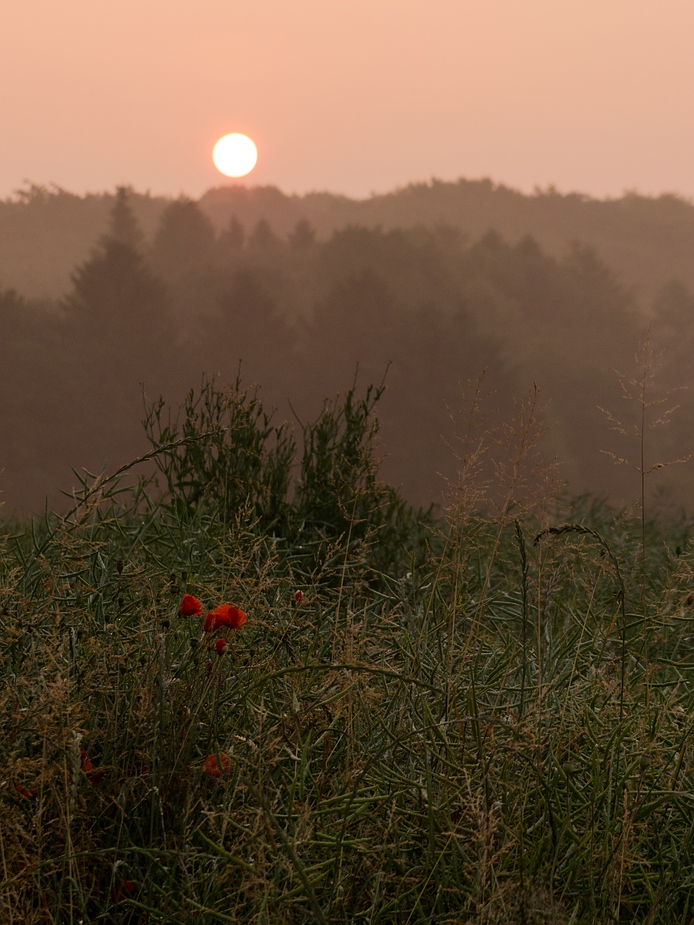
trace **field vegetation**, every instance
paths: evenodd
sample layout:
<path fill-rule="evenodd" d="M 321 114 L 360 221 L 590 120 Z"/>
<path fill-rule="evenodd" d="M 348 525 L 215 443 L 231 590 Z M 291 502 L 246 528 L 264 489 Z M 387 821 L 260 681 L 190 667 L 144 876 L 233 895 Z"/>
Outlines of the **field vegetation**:
<path fill-rule="evenodd" d="M 482 391 L 472 391 L 456 442 L 457 476 L 450 484 L 444 512 L 416 510 L 378 477 L 375 415 L 380 390 L 350 391 L 295 433 L 266 414 L 258 394 L 204 380 L 177 412 L 161 402 L 149 406 L 145 425 L 150 451 L 110 476 L 83 476 L 69 512 L 3 528 L 0 572 L 0 920 L 10 923 L 381 923 L 688 923 L 694 896 L 694 590 L 689 519 L 632 516 L 588 497 L 568 500 L 537 453 L 542 428 L 535 392 L 501 428 L 484 419 Z"/>

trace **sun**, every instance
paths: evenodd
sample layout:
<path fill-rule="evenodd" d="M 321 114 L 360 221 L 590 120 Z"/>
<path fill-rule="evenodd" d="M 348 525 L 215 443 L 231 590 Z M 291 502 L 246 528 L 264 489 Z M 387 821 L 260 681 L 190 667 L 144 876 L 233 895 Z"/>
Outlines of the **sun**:
<path fill-rule="evenodd" d="M 258 152 L 255 143 L 246 135 L 238 133 L 232 133 L 224 136 L 217 141 L 213 148 L 212 159 L 217 169 L 227 177 L 243 177 L 252 171 L 258 161 Z"/>

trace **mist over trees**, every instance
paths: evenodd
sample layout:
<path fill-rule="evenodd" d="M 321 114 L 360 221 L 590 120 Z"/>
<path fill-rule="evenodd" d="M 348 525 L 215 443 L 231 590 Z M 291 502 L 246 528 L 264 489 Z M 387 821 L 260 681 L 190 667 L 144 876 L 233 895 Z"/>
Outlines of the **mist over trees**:
<path fill-rule="evenodd" d="M 115 196 L 78 200 L 106 214 L 87 255 L 76 260 L 61 299 L 40 301 L 10 287 L 0 291 L 0 393 L 5 424 L 0 456 L 0 496 L 9 511 L 40 510 L 47 494 L 55 504 L 58 490 L 75 484 L 69 467 L 113 468 L 148 449 L 142 428 L 143 400 L 176 402 L 207 373 L 229 383 L 240 374 L 245 386 L 260 386 L 264 404 L 277 407 L 276 420 L 315 418 L 325 398 L 347 390 L 356 379 L 361 387 L 387 380 L 379 408 L 385 477 L 417 503 L 438 502 L 456 470 L 455 445 L 465 395 L 482 374 L 486 427 L 512 419 L 515 405 L 536 383 L 547 408 L 546 454 L 558 456 L 572 491 L 592 490 L 623 501 L 637 492 L 633 473 L 614 466 L 601 449 L 624 455 L 634 449 L 614 434 L 599 406 L 628 416 L 617 371 L 633 374 L 635 351 L 649 331 L 654 350 L 665 348 L 658 380 L 664 389 L 689 385 L 694 298 L 684 281 L 666 281 L 646 308 L 589 245 L 572 244 L 553 254 L 532 234 L 510 237 L 487 228 L 475 238 L 441 222 L 413 227 L 372 227 L 354 222 L 331 231 L 289 207 L 314 201 L 267 191 L 266 198 L 282 221 L 249 211 L 253 190 L 215 190 L 199 203 L 186 199 L 159 203 L 121 187 Z M 657 456 L 675 458 L 691 452 L 687 423 L 694 409 L 694 395 L 679 391 L 680 412 L 658 436 Z M 20 206 L 43 214 L 47 236 L 61 209 L 71 215 L 78 197 L 34 190 Z M 694 491 L 685 467 L 667 470 L 657 484 L 670 486 L 675 500 L 694 503 Z M 383 199 L 388 206 L 420 196 L 415 188 Z M 350 203 L 332 196 L 334 213 Z M 0 203 L 0 240 L 7 214 Z"/>
<path fill-rule="evenodd" d="M 448 227 L 457 229 L 473 242 L 493 228 L 512 245 L 530 234 L 549 255 L 560 258 L 573 240 L 593 248 L 627 288 L 632 288 L 645 309 L 661 288 L 675 277 L 694 290 L 694 204 L 676 195 L 646 196 L 631 192 L 615 199 L 600 200 L 576 193 L 562 194 L 551 187 L 528 195 L 489 180 L 460 180 L 452 182 L 415 183 L 401 189 L 360 200 L 323 192 L 287 196 L 275 187 L 226 186 L 209 190 L 197 203 L 218 234 L 221 251 L 238 248 L 239 228 L 249 237 L 264 222 L 274 235 L 285 241 L 298 229 L 300 235 L 292 242 L 302 244 L 301 229 L 308 230 L 323 244 L 337 231 L 351 225 L 383 230 Z M 71 271 L 87 258 L 95 240 L 106 231 L 114 196 L 110 193 L 75 195 L 62 189 L 28 185 L 0 203 L 0 286 L 14 288 L 28 298 L 60 298 L 69 289 Z M 162 214 L 172 200 L 130 190 L 130 204 L 148 242 L 158 233 Z M 176 206 L 185 213 L 185 201 Z"/>

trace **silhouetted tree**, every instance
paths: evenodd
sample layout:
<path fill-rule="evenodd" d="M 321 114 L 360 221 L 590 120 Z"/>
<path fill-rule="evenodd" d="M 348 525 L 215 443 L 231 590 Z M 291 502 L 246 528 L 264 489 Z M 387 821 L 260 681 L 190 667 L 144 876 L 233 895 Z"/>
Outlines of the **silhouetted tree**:
<path fill-rule="evenodd" d="M 143 382 L 154 394 L 171 388 L 177 367 L 178 355 L 169 297 L 163 283 L 152 271 L 141 254 L 130 245 L 107 234 L 99 243 L 90 257 L 73 275 L 73 290 L 64 300 L 66 323 L 63 355 L 67 366 L 71 365 L 71 393 L 77 431 L 74 450 L 77 460 L 88 459 L 91 465 L 100 466 L 108 456 L 110 460 L 127 447 L 139 446 L 138 420 Z M 112 229 L 122 217 L 123 203 L 117 200 L 112 217 Z"/>
<path fill-rule="evenodd" d="M 398 334 L 398 321 L 389 287 L 382 278 L 370 271 L 364 271 L 333 286 L 325 299 L 316 308 L 312 317 L 305 327 L 303 377 L 315 395 L 335 393 L 349 385 L 358 364 L 365 383 L 379 381 L 393 355 L 393 340 Z"/>
<path fill-rule="evenodd" d="M 195 201 L 183 197 L 171 203 L 163 212 L 152 246 L 152 260 L 157 270 L 166 276 L 173 277 L 194 266 L 203 264 L 213 258 L 215 247 L 215 229 Z"/>
<path fill-rule="evenodd" d="M 306 219 L 300 219 L 288 236 L 288 242 L 293 249 L 298 250 L 308 247 L 315 243 L 315 230 Z"/>
<path fill-rule="evenodd" d="M 218 251 L 222 257 L 240 253 L 243 250 L 245 242 L 245 232 L 243 227 L 236 216 L 232 216 L 226 229 L 220 235 L 217 243 Z"/>
<path fill-rule="evenodd" d="M 269 251 L 277 249 L 281 243 L 279 239 L 269 224 L 265 219 L 261 219 L 253 230 L 248 239 L 248 249 L 252 251 Z"/>
<path fill-rule="evenodd" d="M 58 325 L 55 314 L 40 304 L 27 301 L 11 289 L 0 293 L 0 416 L 2 435 L 0 443 L 0 501 L 5 505 L 3 513 L 22 512 L 32 508 L 37 511 L 56 484 L 56 456 L 65 449 L 65 426 L 69 413 L 64 386 L 64 358 L 61 353 Z"/>
<path fill-rule="evenodd" d="M 129 200 L 132 188 L 121 186 L 116 189 L 115 201 L 110 216 L 110 224 L 108 238 L 131 248 L 136 251 L 141 251 L 144 244 L 144 236 L 134 215 Z"/>
<path fill-rule="evenodd" d="M 219 373 L 226 382 L 233 380 L 241 363 L 244 382 L 262 385 L 264 394 L 280 399 L 286 398 L 290 392 L 288 378 L 292 371 L 296 346 L 296 334 L 265 288 L 260 274 L 249 269 L 241 269 L 234 274 L 230 287 L 219 300 L 217 314 L 204 320 L 205 341 L 200 362 L 205 370 L 214 374 Z"/>

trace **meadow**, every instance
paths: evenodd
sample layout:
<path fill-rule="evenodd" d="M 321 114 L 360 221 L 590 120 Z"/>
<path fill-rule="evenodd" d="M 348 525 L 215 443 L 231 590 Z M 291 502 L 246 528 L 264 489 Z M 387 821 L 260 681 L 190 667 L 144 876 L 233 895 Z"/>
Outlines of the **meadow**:
<path fill-rule="evenodd" d="M 3 526 L 0 581 L 0 921 L 10 923 L 371 923 L 686 923 L 694 913 L 694 579 L 688 518 L 642 518 L 587 497 L 565 498 L 534 452 L 541 429 L 533 396 L 518 409 L 518 421 L 493 434 L 478 432 L 472 416 L 457 448 L 459 474 L 441 511 L 416 511 L 377 477 L 376 389 L 326 404 L 322 414 L 299 435 L 273 423 L 256 396 L 237 386 L 223 393 L 208 381 L 176 415 L 162 403 L 150 407 L 145 427 L 153 450 L 112 475 L 84 475 L 70 512 Z"/>

